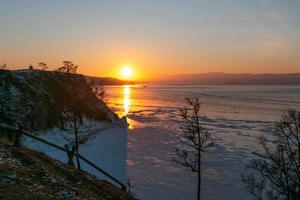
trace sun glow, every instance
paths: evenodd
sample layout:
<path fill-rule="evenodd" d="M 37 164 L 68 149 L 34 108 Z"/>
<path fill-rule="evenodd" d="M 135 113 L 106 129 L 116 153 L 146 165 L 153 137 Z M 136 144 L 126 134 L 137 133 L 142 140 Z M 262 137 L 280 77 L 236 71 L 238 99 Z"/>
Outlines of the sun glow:
<path fill-rule="evenodd" d="M 122 76 L 126 78 L 130 78 L 132 76 L 133 72 L 131 67 L 129 66 L 123 66 L 122 69 Z"/>

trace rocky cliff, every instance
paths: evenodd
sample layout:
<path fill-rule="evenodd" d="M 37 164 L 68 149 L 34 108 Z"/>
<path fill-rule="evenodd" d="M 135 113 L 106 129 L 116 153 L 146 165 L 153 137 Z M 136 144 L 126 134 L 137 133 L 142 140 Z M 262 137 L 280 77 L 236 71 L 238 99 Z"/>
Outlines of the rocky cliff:
<path fill-rule="evenodd" d="M 69 113 L 74 113 L 81 118 L 79 119 L 86 118 L 98 121 L 113 121 L 118 119 L 117 115 L 110 110 L 106 105 L 97 98 L 86 82 L 86 80 L 82 75 L 38 70 L 16 70 L 12 71 L 8 70 L 0 70 L 0 123 L 4 123 L 15 126 L 20 126 L 27 130 L 33 131 L 44 130 L 55 127 L 63 127 L 68 120 Z"/>

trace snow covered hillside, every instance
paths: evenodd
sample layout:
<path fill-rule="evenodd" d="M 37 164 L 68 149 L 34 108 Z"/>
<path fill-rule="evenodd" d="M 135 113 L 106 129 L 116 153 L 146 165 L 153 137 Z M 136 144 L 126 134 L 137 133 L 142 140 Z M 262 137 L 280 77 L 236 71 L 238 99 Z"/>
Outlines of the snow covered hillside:
<path fill-rule="evenodd" d="M 124 120 L 120 120 L 117 115 L 108 108 L 105 103 L 99 100 L 93 92 L 82 75 L 36 70 L 18 70 L 14 71 L 4 70 L 0 70 L 0 123 L 22 128 L 35 133 L 41 137 L 47 140 L 63 147 L 67 144 L 70 147 L 76 145 L 75 132 L 78 137 L 78 143 L 79 153 L 124 183 L 126 183 L 127 137 L 127 124 Z M 39 151 L 65 162 L 67 161 L 67 155 L 39 142 L 31 140 L 23 136 L 23 145 Z M 83 169 L 103 179 L 106 179 L 101 174 L 83 163 L 81 163 Z"/>
<path fill-rule="evenodd" d="M 93 122 L 93 127 L 87 132 L 82 134 L 82 137 L 88 137 L 87 141 L 79 146 L 79 152 L 98 166 L 115 177 L 120 181 L 125 184 L 127 183 L 126 171 L 127 149 L 127 128 L 118 124 L 104 122 L 102 123 L 97 122 Z M 24 138 L 23 143 L 24 145 L 33 149 L 44 153 L 65 163 L 67 162 L 67 154 L 54 148 L 29 138 Z M 54 129 L 39 134 L 40 137 L 48 141 L 50 141 L 60 146 L 64 146 L 68 139 L 67 138 L 73 137 L 69 133 L 58 129 Z M 84 163 L 81 163 L 81 168 L 86 171 L 97 176 L 102 179 L 114 184 L 110 179 L 104 176 L 93 168 L 88 165 Z"/>

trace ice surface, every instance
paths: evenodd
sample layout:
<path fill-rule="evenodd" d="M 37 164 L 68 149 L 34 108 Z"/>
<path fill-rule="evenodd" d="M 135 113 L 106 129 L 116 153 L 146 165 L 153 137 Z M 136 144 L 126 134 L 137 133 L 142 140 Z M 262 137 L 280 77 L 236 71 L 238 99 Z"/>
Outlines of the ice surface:
<path fill-rule="evenodd" d="M 130 102 L 128 116 L 131 128 L 128 134 L 128 168 L 127 173 L 131 183 L 133 193 L 142 200 L 184 200 L 196 199 L 196 175 L 173 162 L 171 155 L 178 144 L 176 135 L 180 134 L 178 108 L 184 106 L 184 98 L 188 96 L 200 97 L 202 102 L 202 124 L 211 132 L 217 144 L 206 154 L 203 160 L 204 165 L 203 186 L 203 198 L 207 200 L 215 200 L 250 199 L 250 195 L 240 181 L 241 175 L 245 172 L 245 168 L 248 161 L 259 156 L 262 151 L 256 142 L 256 137 L 262 135 L 271 135 L 273 122 L 279 119 L 282 112 L 290 108 L 300 108 L 300 86 L 209 86 L 205 87 L 193 86 L 180 87 L 176 86 L 150 86 L 148 88 L 130 87 L 130 95 L 124 95 L 124 87 L 113 87 L 107 88 L 108 104 L 120 115 L 124 114 L 125 107 L 124 102 Z"/>

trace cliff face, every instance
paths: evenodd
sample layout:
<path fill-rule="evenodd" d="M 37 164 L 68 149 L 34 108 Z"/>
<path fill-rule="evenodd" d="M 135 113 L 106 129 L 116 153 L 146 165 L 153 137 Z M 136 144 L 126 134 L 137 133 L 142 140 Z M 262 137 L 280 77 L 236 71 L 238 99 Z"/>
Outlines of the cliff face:
<path fill-rule="evenodd" d="M 29 200 L 36 199 L 45 200 L 68 199 L 78 199 L 82 200 L 86 199 L 119 200 L 134 200 L 134 198 L 119 189 L 112 186 L 87 173 L 87 172 L 77 170 L 49 157 L 26 148 L 18 148 L 0 144 L 0 199 L 16 199 Z"/>
<path fill-rule="evenodd" d="M 0 123 L 4 123 L 15 126 L 21 126 L 30 131 L 45 130 L 50 128 L 63 126 L 67 121 L 68 115 L 74 113 L 82 118 L 86 118 L 98 121 L 113 121 L 118 119 L 117 115 L 110 110 L 105 104 L 98 99 L 87 84 L 85 79 L 82 75 L 61 73 L 62 72 L 54 72 L 35 70 L 18 70 L 14 71 L 0 70 Z"/>

